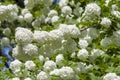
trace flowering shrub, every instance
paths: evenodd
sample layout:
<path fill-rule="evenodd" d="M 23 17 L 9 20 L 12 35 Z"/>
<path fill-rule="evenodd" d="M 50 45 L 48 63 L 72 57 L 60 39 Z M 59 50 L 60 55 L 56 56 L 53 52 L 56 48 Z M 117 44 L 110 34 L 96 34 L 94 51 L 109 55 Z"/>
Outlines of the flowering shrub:
<path fill-rule="evenodd" d="M 3 80 L 120 80 L 120 37 L 120 4 L 119 0 L 100 0 L 102 1 L 96 0 L 18 0 L 18 3 L 9 0 L 1 1 L 0 2 L 0 21 L 1 53 L 2 57 L 0 57 L 0 79 Z"/>

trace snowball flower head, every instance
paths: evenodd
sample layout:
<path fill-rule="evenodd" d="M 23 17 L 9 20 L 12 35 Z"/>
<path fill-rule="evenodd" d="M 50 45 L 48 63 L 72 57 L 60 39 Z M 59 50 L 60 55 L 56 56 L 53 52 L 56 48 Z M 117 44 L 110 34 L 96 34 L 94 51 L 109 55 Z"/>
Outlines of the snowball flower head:
<path fill-rule="evenodd" d="M 95 59 L 96 58 L 102 55 L 103 53 L 104 55 L 104 51 L 103 51 L 99 49 L 93 49 L 91 52 L 91 57 L 92 55 Z"/>
<path fill-rule="evenodd" d="M 95 28 L 88 28 L 87 31 L 87 35 L 91 37 L 92 39 L 96 39 L 99 35 L 99 31 Z"/>
<path fill-rule="evenodd" d="M 16 45 L 15 49 L 14 47 L 12 51 L 12 56 L 22 61 L 24 61 L 32 59 L 34 56 L 35 58 L 37 54 L 29 55 L 32 53 L 28 54 L 25 54 L 25 51 L 23 51 L 23 46 Z"/>
<path fill-rule="evenodd" d="M 81 49 L 81 51 L 80 49 L 77 55 L 77 57 L 81 60 L 86 60 L 84 59 L 88 58 L 89 54 L 88 56 L 88 51 L 85 49 Z"/>
<path fill-rule="evenodd" d="M 120 12 L 118 11 L 111 11 L 111 14 L 115 16 L 116 18 L 120 18 Z"/>
<path fill-rule="evenodd" d="M 100 41 L 100 45 L 104 47 L 108 47 L 112 42 L 111 38 L 107 37 L 104 38 Z"/>
<path fill-rule="evenodd" d="M 120 80 L 120 77 L 115 74 L 117 73 L 108 73 L 102 78 L 105 80 Z"/>
<path fill-rule="evenodd" d="M 18 27 L 17 29 L 16 27 L 15 38 L 16 42 L 19 44 L 27 44 L 32 42 L 33 40 L 33 34 L 29 29 L 25 28 Z"/>
<path fill-rule="evenodd" d="M 61 12 L 65 15 L 70 15 L 72 12 L 72 10 L 70 6 L 64 6 L 61 10 Z"/>
<path fill-rule="evenodd" d="M 22 63 L 18 60 L 17 59 L 15 60 L 12 62 L 11 61 L 10 68 L 11 70 L 15 73 L 20 71 L 21 69 Z"/>
<path fill-rule="evenodd" d="M 34 36 L 34 40 L 40 44 L 41 45 L 42 45 L 46 42 L 49 41 L 50 37 L 48 32 L 44 31 L 35 31 L 33 35 Z"/>
<path fill-rule="evenodd" d="M 58 21 L 59 17 L 60 16 L 53 16 L 51 19 L 51 21 L 53 24 Z"/>
<path fill-rule="evenodd" d="M 51 80 L 49 75 L 45 72 L 41 71 L 37 76 L 37 80 Z"/>
<path fill-rule="evenodd" d="M 32 61 L 26 61 L 25 64 L 25 68 L 29 70 L 34 70 L 36 66 L 36 64 Z"/>
<path fill-rule="evenodd" d="M 12 56 L 17 58 L 17 59 L 21 60 L 25 59 L 24 56 L 23 51 L 21 46 L 15 45 L 17 46 L 13 48 L 12 52 Z"/>
<path fill-rule="evenodd" d="M 69 38 L 68 40 L 62 40 L 62 43 L 63 47 L 62 45 L 63 51 L 66 51 L 70 53 L 75 52 L 76 48 L 77 48 L 77 44 L 74 39 Z"/>
<path fill-rule="evenodd" d="M 87 72 L 86 69 L 86 65 L 87 67 L 86 63 L 80 62 L 79 61 L 78 65 L 77 69 L 76 67 L 77 73 L 86 73 Z"/>
<path fill-rule="evenodd" d="M 61 31 L 58 29 L 54 30 L 53 30 L 49 32 L 50 38 L 51 36 L 51 41 L 55 41 L 58 40 L 56 41 L 61 40 L 63 39 L 63 35 L 62 31 Z"/>
<path fill-rule="evenodd" d="M 9 80 L 20 80 L 20 78 L 18 77 L 16 77 L 11 79 Z"/>
<path fill-rule="evenodd" d="M 30 78 L 26 78 L 23 80 L 33 80 Z"/>
<path fill-rule="evenodd" d="M 62 79 L 68 79 L 69 80 L 74 78 L 74 72 L 72 68 L 70 67 L 69 67 L 65 66 L 67 67 L 63 67 L 59 70 L 59 74 Z"/>
<path fill-rule="evenodd" d="M 14 5 L 11 4 L 7 5 L 8 10 L 14 12 L 18 12 L 18 8 L 17 5 Z"/>
<path fill-rule="evenodd" d="M 88 42 L 84 39 L 79 39 L 78 45 L 79 43 L 80 48 L 86 48 L 88 46 Z"/>
<path fill-rule="evenodd" d="M 51 6 L 53 2 L 53 0 L 40 0 L 44 2 L 42 3 L 46 6 Z"/>
<path fill-rule="evenodd" d="M 60 76 L 60 72 L 59 74 L 60 69 L 54 69 L 54 70 L 50 72 L 50 75 Z"/>
<path fill-rule="evenodd" d="M 30 44 L 28 44 L 24 46 L 23 49 L 24 53 L 32 57 L 37 55 L 38 53 L 38 47 L 36 45 Z"/>
<path fill-rule="evenodd" d="M 61 79 L 66 80 L 72 80 L 74 77 L 74 72 L 72 68 L 70 67 L 65 66 L 64 68 L 64 66 L 60 69 L 55 69 L 49 73 L 51 74 L 49 75 L 59 76 Z"/>
<path fill-rule="evenodd" d="M 28 9 L 24 8 L 26 9 L 22 9 L 21 12 L 21 14 L 24 15 L 27 13 L 30 13 Z"/>
<path fill-rule="evenodd" d="M 4 36 L 1 40 L 1 45 L 3 46 L 7 46 L 11 43 L 10 42 L 9 38 L 5 37 Z"/>
<path fill-rule="evenodd" d="M 80 35 L 80 31 L 77 27 L 76 25 L 70 25 L 64 24 L 60 24 L 59 27 L 59 31 L 60 29 L 63 33 L 65 38 L 66 37 L 69 37 L 76 38 Z"/>
<path fill-rule="evenodd" d="M 120 8 L 115 4 L 114 4 L 111 6 L 113 11 L 116 11 Z"/>
<path fill-rule="evenodd" d="M 48 17 L 51 17 L 59 15 L 58 14 L 56 10 L 50 10 L 49 14 L 48 12 Z"/>
<path fill-rule="evenodd" d="M 67 5 L 69 1 L 67 0 L 60 0 L 59 5 L 61 8 Z"/>
<path fill-rule="evenodd" d="M 101 12 L 101 8 L 95 3 L 92 3 L 88 4 L 85 8 L 85 14 L 91 16 L 91 15 L 96 16 L 100 16 Z"/>
<path fill-rule="evenodd" d="M 111 24 L 111 20 L 108 18 L 102 18 L 102 20 L 100 24 L 105 27 L 108 28 L 109 28 Z"/>
<path fill-rule="evenodd" d="M 11 29 L 10 28 L 6 28 L 3 30 L 3 34 L 7 36 L 10 36 L 11 34 Z"/>
<path fill-rule="evenodd" d="M 1 5 L 0 6 L 0 21 L 5 19 L 6 17 L 6 15 L 9 15 L 7 14 L 8 10 L 7 6 Z"/>
<path fill-rule="evenodd" d="M 56 57 L 56 63 L 57 65 L 61 65 L 63 62 L 64 58 L 63 54 L 58 54 Z"/>
<path fill-rule="evenodd" d="M 49 60 L 45 62 L 43 66 L 44 70 L 47 71 L 51 71 L 57 68 L 56 63 L 54 61 L 50 60 Z"/>
<path fill-rule="evenodd" d="M 35 1 L 33 0 L 24 0 L 25 7 L 29 9 L 32 9 L 34 7 Z"/>
<path fill-rule="evenodd" d="M 24 20 L 29 23 L 33 20 L 33 15 L 30 13 L 26 13 L 24 16 Z"/>
<path fill-rule="evenodd" d="M 42 64 L 45 60 L 44 56 L 43 55 L 39 55 L 39 59 Z"/>
<path fill-rule="evenodd" d="M 24 21 L 24 17 L 21 15 L 19 15 L 17 19 L 18 19 L 19 22 L 23 22 Z"/>
<path fill-rule="evenodd" d="M 112 41 L 112 43 L 116 45 L 116 46 L 120 46 L 120 42 L 119 44 L 120 40 L 120 30 L 116 30 L 118 31 L 113 32 Z"/>

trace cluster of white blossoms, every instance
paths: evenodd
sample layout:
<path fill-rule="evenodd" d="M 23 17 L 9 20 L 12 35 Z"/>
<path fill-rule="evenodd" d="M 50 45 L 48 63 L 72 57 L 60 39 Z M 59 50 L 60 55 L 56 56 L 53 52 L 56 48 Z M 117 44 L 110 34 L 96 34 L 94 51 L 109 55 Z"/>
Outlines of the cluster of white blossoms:
<path fill-rule="evenodd" d="M 94 60 L 95 59 L 105 53 L 105 52 L 99 49 L 93 49 L 91 52 L 91 56 Z"/>
<path fill-rule="evenodd" d="M 108 73 L 102 78 L 105 80 L 120 80 L 120 76 L 119 76 L 115 73 Z"/>
<path fill-rule="evenodd" d="M 16 29 L 15 38 L 17 43 L 20 44 L 27 44 L 32 42 L 33 40 L 33 33 L 28 29 L 19 27 L 17 28 Z"/>
<path fill-rule="evenodd" d="M 60 0 L 59 5 L 61 8 L 67 5 L 68 5 L 69 0 Z"/>
<path fill-rule="evenodd" d="M 47 71 L 51 71 L 57 68 L 56 63 L 54 61 L 48 60 L 50 61 L 46 61 L 43 66 L 44 70 Z"/>
<path fill-rule="evenodd" d="M 56 60 L 55 61 L 57 66 L 61 66 L 65 63 L 62 62 L 64 62 L 64 58 L 63 54 L 59 54 L 56 56 Z"/>
<path fill-rule="evenodd" d="M 100 16 L 101 12 L 101 8 L 95 3 L 92 3 L 88 4 L 85 8 L 85 10 L 84 15 L 91 16 Z"/>
<path fill-rule="evenodd" d="M 12 39 L 14 34 L 14 37 L 13 42 L 16 43 L 14 48 L 12 50 L 12 55 L 16 59 L 10 63 L 10 68 L 14 74 L 15 77 L 10 79 L 11 80 L 67 80 L 78 80 L 83 79 L 80 77 L 84 77 L 85 80 L 88 79 L 86 78 L 91 79 L 91 77 L 89 77 L 89 72 L 94 74 L 95 70 L 98 70 L 95 74 L 96 77 L 97 72 L 98 72 L 104 80 L 120 80 L 120 76 L 119 75 L 118 77 L 116 73 L 109 73 L 104 76 L 103 75 L 105 74 L 99 72 L 98 68 L 99 69 L 101 70 L 104 66 L 103 62 L 108 61 L 105 59 L 106 55 L 104 56 L 108 50 L 109 46 L 116 47 L 114 48 L 119 48 L 120 46 L 120 24 L 119 22 L 115 22 L 113 21 L 120 18 L 120 13 L 119 8 L 120 7 L 115 4 L 112 5 L 108 3 L 112 1 L 113 0 L 105 0 L 104 2 L 104 6 L 101 6 L 101 3 L 98 3 L 98 4 L 94 2 L 90 3 L 85 3 L 84 4 L 85 0 L 81 1 L 77 0 L 24 0 L 25 8 L 21 8 L 16 5 L 11 4 L 9 5 L 2 5 L 0 4 L 0 26 L 4 27 L 1 24 L 5 24 L 5 29 L 3 29 L 3 36 L 7 36 L 1 39 L 1 45 L 8 45 L 12 42 L 11 37 Z M 109 5 L 111 5 L 109 16 L 108 15 L 107 11 L 104 15 L 102 8 L 102 7 L 109 8 Z M 98 66 L 95 62 L 99 61 L 99 57 L 101 61 L 103 67 L 101 69 L 98 63 Z M 4 22 L 11 22 L 10 27 L 8 27 L 10 23 L 9 24 L 5 23 Z M 107 66 L 106 65 L 110 64 L 112 63 L 105 63 L 105 67 Z M 12 25 L 14 29 L 16 30 L 11 29 Z M 15 22 L 15 25 L 11 23 Z M 104 61 L 101 59 L 102 58 L 104 58 Z M 0 32 L 1 30 L 3 28 L 0 28 Z M 109 34 L 110 30 L 112 32 Z M 15 31 L 15 33 L 11 33 L 13 32 Z M 93 72 L 92 69 L 94 69 L 94 70 Z M 112 25 L 115 24 L 115 26 Z"/>
<path fill-rule="evenodd" d="M 88 51 L 86 49 L 83 49 L 79 50 L 79 51 L 77 55 L 78 58 L 82 60 L 86 60 L 84 59 L 88 58 L 89 54 L 88 56 Z"/>
<path fill-rule="evenodd" d="M 11 79 L 9 80 L 20 80 L 20 78 L 18 77 L 16 77 Z M 26 78 L 23 80 L 33 80 L 30 78 Z"/>
<path fill-rule="evenodd" d="M 18 60 L 13 60 L 15 61 L 11 62 L 10 67 L 11 70 L 15 73 L 19 72 L 21 70 L 22 62 Z"/>
<path fill-rule="evenodd" d="M 6 5 L 0 5 L 0 21 L 8 20 L 6 21 L 11 22 L 13 21 L 17 18 L 18 8 L 16 5 L 9 4 L 9 5 L 4 6 Z"/>
<path fill-rule="evenodd" d="M 108 28 L 109 28 L 111 24 L 111 20 L 108 18 L 102 18 L 102 20 L 100 24 L 105 27 Z"/>
<path fill-rule="evenodd" d="M 53 24 L 59 20 L 58 12 L 55 10 L 50 10 L 48 14 L 48 16 L 45 20 L 45 23 L 52 23 Z"/>
<path fill-rule="evenodd" d="M 50 71 L 50 75 L 57 76 L 61 76 L 59 77 L 63 80 L 69 80 L 74 79 L 74 72 L 72 68 L 70 67 L 66 67 L 68 66 L 64 67 L 64 66 L 60 69 L 56 69 L 51 72 Z"/>
<path fill-rule="evenodd" d="M 51 80 L 50 76 L 46 73 L 46 72 L 42 71 L 37 75 L 37 80 Z"/>
<path fill-rule="evenodd" d="M 63 32 L 64 36 L 65 37 L 69 37 L 76 38 L 80 36 L 80 32 L 79 27 L 78 29 L 76 25 L 72 25 L 60 24 L 59 29 Z"/>
<path fill-rule="evenodd" d="M 35 1 L 33 0 L 24 0 L 24 5 L 25 3 L 26 8 L 31 9 L 34 7 L 35 3 Z"/>
<path fill-rule="evenodd" d="M 25 68 L 29 70 L 34 70 L 36 66 L 36 64 L 32 61 L 26 61 L 25 64 Z"/>
<path fill-rule="evenodd" d="M 72 12 L 72 10 L 70 6 L 64 6 L 61 10 L 61 11 L 63 14 L 63 15 L 67 16 L 65 15 L 70 15 Z"/>
<path fill-rule="evenodd" d="M 31 23 L 34 17 L 33 16 L 31 12 L 27 9 L 23 9 L 21 12 L 21 14 L 17 16 L 17 20 L 21 23 L 25 22 L 24 21 L 28 23 Z"/>
<path fill-rule="evenodd" d="M 11 43 L 10 42 L 9 38 L 5 37 L 4 36 L 1 40 L 1 46 L 7 46 Z"/>

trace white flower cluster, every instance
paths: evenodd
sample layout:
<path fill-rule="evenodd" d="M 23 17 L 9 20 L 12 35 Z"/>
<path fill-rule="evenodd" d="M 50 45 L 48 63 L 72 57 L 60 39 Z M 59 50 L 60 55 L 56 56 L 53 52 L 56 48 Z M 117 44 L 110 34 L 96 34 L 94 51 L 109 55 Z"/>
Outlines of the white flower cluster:
<path fill-rule="evenodd" d="M 105 80 L 120 80 L 120 76 L 119 76 L 115 73 L 108 73 L 102 78 Z"/>
<path fill-rule="evenodd" d="M 10 65 L 10 68 L 15 75 L 17 77 L 9 79 L 12 80 L 53 80 L 54 78 L 57 80 L 79 80 L 83 78 L 81 78 L 82 72 L 85 76 L 87 72 L 89 75 L 89 70 L 95 69 L 97 65 L 93 62 L 96 62 L 97 58 L 101 58 L 101 54 L 103 58 L 107 56 L 102 55 L 105 54 L 110 46 L 112 45 L 112 47 L 119 48 L 120 46 L 120 27 L 119 22 L 114 22 L 115 19 L 117 21 L 120 17 L 120 13 L 119 8 L 120 7 L 115 4 L 112 5 L 108 3 L 112 0 L 105 0 L 103 5 L 105 5 L 106 6 L 102 6 L 102 4 L 93 3 L 89 3 L 86 5 L 80 3 L 83 1 L 73 0 L 24 0 L 25 8 L 18 8 L 17 5 L 10 4 L 5 6 L 0 4 L 0 26 L 2 26 L 3 32 L 3 36 L 7 36 L 7 37 L 3 37 L 1 40 L 1 45 L 5 45 L 6 46 L 13 42 L 11 41 L 10 43 L 10 41 L 13 36 L 12 32 L 15 27 L 15 41 L 16 45 L 13 49 L 12 52 L 12 56 L 16 58 Z M 116 76 L 118 75 L 114 73 L 109 73 L 104 76 L 103 77 L 104 80 L 120 80 L 120 76 Z M 109 5 L 111 5 L 110 9 L 111 13 L 100 14 L 105 10 L 102 10 L 103 7 L 108 8 L 109 8 Z M 113 31 L 112 35 L 108 34 L 108 30 Z M 11 24 L 12 24 L 13 28 L 8 27 L 8 24 Z M 104 59 L 104 63 L 108 60 Z M 7 24 L 2 24 L 6 21 Z M 114 23 L 116 26 L 112 27 Z M 3 26 L 5 25 L 5 29 L 3 29 L 4 27 Z M 106 16 L 106 15 L 110 15 L 111 16 Z M 23 28 L 23 27 L 27 27 L 28 28 Z M 10 40 L 9 41 L 8 37 L 10 38 Z M 87 75 L 86 79 L 89 76 Z M 58 3 L 54 2 L 58 1 Z M 114 28 L 113 30 L 111 29 Z"/>
<path fill-rule="evenodd" d="M 36 64 L 32 61 L 26 61 L 25 64 L 25 68 L 29 70 L 34 70 L 36 66 Z"/>
<path fill-rule="evenodd" d="M 79 39 L 78 45 L 79 43 L 80 48 L 85 48 L 89 45 L 88 44 L 87 40 L 83 39 Z"/>
<path fill-rule="evenodd" d="M 114 4 L 110 7 L 112 7 L 111 14 L 115 17 L 119 19 L 120 17 L 120 11 L 118 10 L 118 6 L 115 4 Z"/>
<path fill-rule="evenodd" d="M 30 78 L 26 78 L 23 80 L 33 80 Z"/>
<path fill-rule="evenodd" d="M 56 63 L 54 61 L 48 60 L 50 61 L 46 61 L 43 66 L 44 70 L 47 71 L 51 71 L 57 68 Z"/>
<path fill-rule="evenodd" d="M 23 49 L 24 53 L 30 56 L 36 56 L 38 53 L 38 47 L 36 45 L 30 44 L 28 44 L 24 46 Z"/>
<path fill-rule="evenodd" d="M 16 29 L 15 38 L 17 43 L 20 44 L 27 44 L 32 42 L 33 40 L 33 33 L 28 29 L 19 27 L 17 28 Z"/>
<path fill-rule="evenodd" d="M 41 45 L 42 45 L 47 42 L 49 41 L 49 33 L 45 31 L 34 31 L 33 37 L 34 35 L 34 40 L 40 44 Z"/>
<path fill-rule="evenodd" d="M 115 46 L 120 46 L 120 42 L 119 44 L 120 38 L 120 30 L 116 30 L 118 31 L 113 32 L 113 34 L 111 38 L 113 44 L 117 45 Z"/>
<path fill-rule="evenodd" d="M 63 15 L 67 16 L 65 15 L 71 15 L 72 12 L 72 8 L 69 6 L 64 6 L 63 8 L 62 6 L 61 13 L 62 11 Z"/>
<path fill-rule="evenodd" d="M 76 38 L 80 36 L 80 31 L 77 27 L 76 25 L 72 25 L 60 24 L 59 28 L 63 33 L 65 37 L 69 37 L 67 36 L 74 38 Z"/>
<path fill-rule="evenodd" d="M 85 64 L 87 63 L 79 62 L 75 70 L 77 74 L 82 73 L 86 73 L 90 70 L 92 69 L 93 65 L 89 64 L 90 65 Z"/>
<path fill-rule="evenodd" d="M 10 67 L 11 70 L 15 73 L 20 72 L 22 64 L 23 63 L 18 60 L 13 60 L 15 61 L 11 62 Z"/>
<path fill-rule="evenodd" d="M 77 55 L 77 56 L 80 60 L 84 60 L 88 58 L 89 55 L 87 50 L 85 49 L 81 49 L 81 51 L 80 49 Z"/>
<path fill-rule="evenodd" d="M 12 52 L 14 53 L 12 55 L 17 58 L 23 61 L 32 59 L 33 58 L 38 55 L 38 47 L 35 45 L 30 43 L 32 42 L 34 38 L 33 34 L 29 29 L 18 27 L 16 30 L 15 37 L 16 41 L 18 44 L 15 48 L 14 47 Z"/>
<path fill-rule="evenodd" d="M 58 66 L 62 66 L 64 61 L 64 57 L 63 54 L 58 54 L 56 57 L 56 61 L 55 61 Z"/>
<path fill-rule="evenodd" d="M 60 0 L 59 5 L 61 7 L 63 7 L 67 5 L 69 1 L 70 0 Z"/>
<path fill-rule="evenodd" d="M 69 80 L 74 79 L 74 72 L 72 68 L 70 67 L 65 66 L 67 67 L 63 67 L 60 69 L 56 69 L 50 72 L 50 75 L 58 76 L 61 77 L 62 80 Z"/>
<path fill-rule="evenodd" d="M 91 51 L 91 55 L 90 55 L 93 60 L 102 55 L 105 53 L 103 50 L 98 49 L 94 49 Z"/>
<path fill-rule="evenodd" d="M 1 45 L 3 46 L 7 46 L 11 43 L 10 42 L 9 38 L 5 37 L 4 36 L 1 40 Z"/>
<path fill-rule="evenodd" d="M 8 37 L 12 34 L 10 33 L 12 33 L 10 28 L 6 28 L 3 30 L 3 34 Z"/>
<path fill-rule="evenodd" d="M 18 10 L 17 6 L 15 5 L 10 4 L 6 6 L 4 5 L 0 5 L 0 21 L 6 20 L 10 22 L 11 22 L 17 18 Z"/>
<path fill-rule="evenodd" d="M 20 78 L 18 77 L 16 77 L 11 79 L 9 80 L 20 80 Z"/>
<path fill-rule="evenodd" d="M 102 20 L 100 24 L 105 27 L 108 28 L 109 28 L 111 24 L 111 20 L 108 18 L 102 18 Z"/>
<path fill-rule="evenodd" d="M 14 53 L 12 55 L 20 60 L 24 61 L 29 60 L 37 56 L 38 54 L 38 47 L 36 45 L 30 44 L 28 44 L 24 46 L 23 47 L 18 45 L 14 48 L 13 49 L 12 53 Z"/>
<path fill-rule="evenodd" d="M 42 71 L 37 75 L 37 80 L 51 80 L 50 76 L 46 73 L 46 72 Z"/>
<path fill-rule="evenodd" d="M 110 37 L 106 37 L 104 38 L 100 41 L 100 45 L 104 47 L 108 47 L 111 43 L 112 45 L 112 39 Z"/>
<path fill-rule="evenodd" d="M 95 3 L 91 3 L 89 4 L 85 7 L 85 11 L 84 14 L 90 16 L 100 16 L 101 12 L 101 8 Z"/>
<path fill-rule="evenodd" d="M 53 24 L 59 20 L 58 12 L 55 10 L 50 10 L 48 14 L 48 16 L 45 20 L 45 23 L 52 23 Z"/>
<path fill-rule="evenodd" d="M 33 0 L 24 0 L 25 7 L 28 9 L 32 9 L 34 7 L 35 3 L 35 1 Z"/>

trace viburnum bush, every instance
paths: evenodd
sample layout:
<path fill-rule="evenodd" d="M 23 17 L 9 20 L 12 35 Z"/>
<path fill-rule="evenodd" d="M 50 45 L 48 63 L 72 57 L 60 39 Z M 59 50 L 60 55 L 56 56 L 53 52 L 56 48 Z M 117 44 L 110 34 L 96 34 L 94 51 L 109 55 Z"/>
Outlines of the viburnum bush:
<path fill-rule="evenodd" d="M 0 26 L 1 48 L 1 54 L 5 57 L 0 57 L 0 80 L 120 80 L 120 0 L 20 0 L 25 4 L 20 3 L 20 2 L 16 4 L 13 0 L 0 0 Z M 8 64 L 8 67 L 4 66 L 4 65 Z M 20 4 L 24 6 L 20 7 Z"/>

